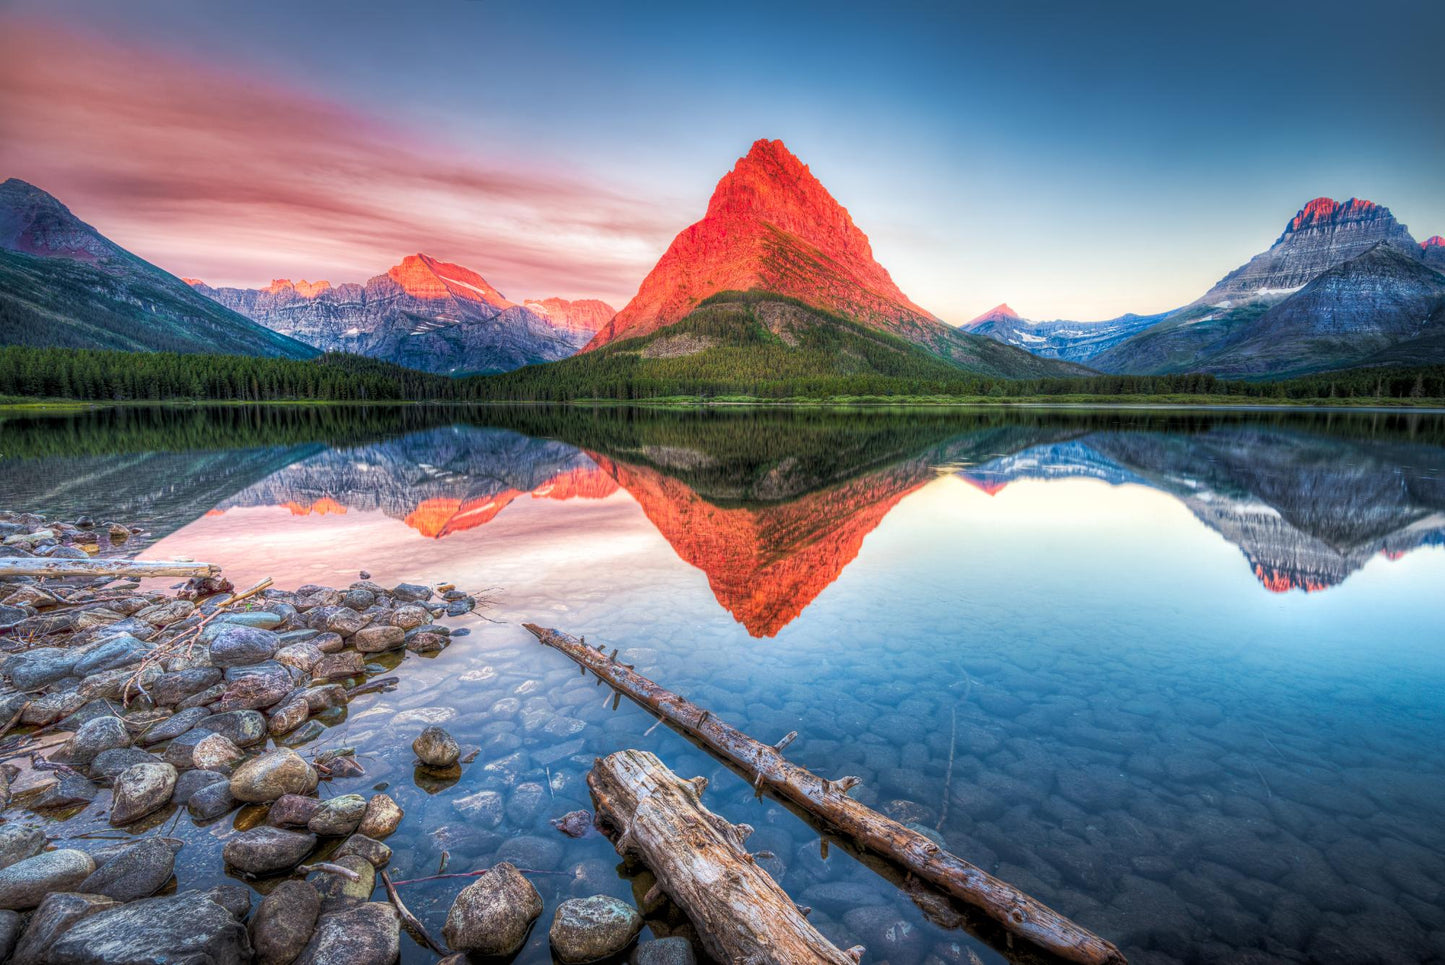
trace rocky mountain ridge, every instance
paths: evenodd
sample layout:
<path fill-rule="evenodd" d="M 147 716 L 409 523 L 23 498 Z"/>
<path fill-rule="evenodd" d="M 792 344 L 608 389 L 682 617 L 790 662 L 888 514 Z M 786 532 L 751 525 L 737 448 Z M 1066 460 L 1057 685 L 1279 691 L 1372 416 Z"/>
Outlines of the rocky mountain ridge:
<path fill-rule="evenodd" d="M 244 354 L 305 359 L 316 354 L 313 348 L 270 330 L 193 292 L 183 281 L 120 247 L 74 214 L 54 196 L 20 179 L 12 178 L 0 183 L 0 345 Z"/>
<path fill-rule="evenodd" d="M 276 280 L 261 289 L 213 288 L 196 279 L 188 280 L 198 292 L 266 326 L 325 351 L 351 352 L 442 374 L 494 373 L 571 356 L 613 312 L 605 303 L 591 300 L 572 302 L 557 298 L 518 304 L 507 299 L 481 275 L 465 267 L 417 253 L 363 284 Z"/>

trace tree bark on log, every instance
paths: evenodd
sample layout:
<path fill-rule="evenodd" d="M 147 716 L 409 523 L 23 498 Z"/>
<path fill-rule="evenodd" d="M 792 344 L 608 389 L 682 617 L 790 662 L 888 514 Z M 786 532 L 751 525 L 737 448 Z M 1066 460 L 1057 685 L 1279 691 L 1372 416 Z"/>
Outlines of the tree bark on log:
<path fill-rule="evenodd" d="M 750 829 L 734 825 L 705 808 L 699 798 L 706 779 L 682 780 L 650 752 L 624 749 L 596 762 L 587 779 L 599 814 L 617 833 L 615 844 L 620 855 L 638 859 L 652 871 L 664 892 L 687 913 L 709 955 L 718 961 L 767 965 L 857 965 L 857 957 L 834 946 L 816 930 L 771 876 L 754 862 L 743 843 Z"/>
<path fill-rule="evenodd" d="M 107 576 L 144 578 L 155 577 L 206 577 L 220 575 L 220 567 L 206 563 L 163 561 L 144 561 L 125 559 L 110 559 L 90 560 L 0 557 L 0 578 L 15 577 L 58 578 Z"/>
<path fill-rule="evenodd" d="M 987 915 L 1004 930 L 1055 956 L 1080 965 L 1123 965 L 1126 960 L 1119 949 L 1012 886 L 938 846 L 934 841 L 847 797 L 848 790 L 860 783 L 854 776 L 828 781 L 786 760 L 780 751 L 789 741 L 786 737 L 775 747 L 757 741 L 689 701 L 618 662 L 615 648 L 609 655 L 555 629 L 524 624 L 543 645 L 555 648 L 750 777 L 759 793 L 766 789 L 798 806 L 862 848 L 889 859 L 913 875 Z"/>

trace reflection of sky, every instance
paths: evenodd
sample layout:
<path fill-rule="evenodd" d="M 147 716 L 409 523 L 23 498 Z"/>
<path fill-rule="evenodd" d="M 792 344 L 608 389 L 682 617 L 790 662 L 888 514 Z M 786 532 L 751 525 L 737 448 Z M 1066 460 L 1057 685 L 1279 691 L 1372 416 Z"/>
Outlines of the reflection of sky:
<path fill-rule="evenodd" d="M 902 501 L 865 540 L 859 556 L 778 638 L 782 643 L 873 620 L 884 625 L 902 616 L 933 633 L 994 636 L 1033 634 L 1097 645 L 1202 645 L 1244 655 L 1256 647 L 1296 654 L 1382 650 L 1394 660 L 1432 660 L 1426 629 L 1445 617 L 1445 549 L 1425 546 L 1394 562 L 1379 556 L 1328 592 L 1273 594 L 1263 590 L 1238 549 L 1198 521 L 1181 502 L 1157 490 L 1085 480 L 1016 482 L 992 497 L 954 477 L 942 477 Z M 296 517 L 284 508 L 239 508 L 197 520 L 149 549 L 148 558 L 187 556 L 220 564 L 239 586 L 269 575 L 286 587 L 308 582 L 345 585 L 363 568 L 381 583 L 449 580 L 472 590 L 491 586 L 507 619 L 540 619 L 547 613 L 582 632 L 621 625 L 703 628 L 713 637 L 748 639 L 713 597 L 704 574 L 681 560 L 624 491 L 602 500 L 518 499 L 488 524 L 433 541 L 378 511 Z"/>

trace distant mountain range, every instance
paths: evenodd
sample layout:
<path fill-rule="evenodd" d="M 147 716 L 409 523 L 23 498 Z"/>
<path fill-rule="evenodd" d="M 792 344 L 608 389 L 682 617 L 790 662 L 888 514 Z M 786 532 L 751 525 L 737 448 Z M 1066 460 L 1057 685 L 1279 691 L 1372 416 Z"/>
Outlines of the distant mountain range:
<path fill-rule="evenodd" d="M 12 178 L 0 184 L 0 344 L 194 353 L 215 352 L 306 359 L 318 354 L 314 348 L 275 332 L 197 294 L 180 279 L 126 251 L 77 218 L 57 198 L 26 182 Z"/>
<path fill-rule="evenodd" d="M 214 288 L 197 279 L 186 279 L 196 291 L 261 324 L 324 351 L 346 352 L 380 359 L 431 372 L 460 375 L 503 372 L 572 355 L 615 313 L 611 307 L 597 300 L 568 301 L 558 298 L 512 303 L 475 271 L 418 253 L 362 284 L 276 280 L 262 289 Z"/>
<path fill-rule="evenodd" d="M 1228 274 L 1193 303 L 1155 317 L 1130 315 L 1104 322 L 1029 322 L 995 308 L 963 328 L 1047 357 L 1071 360 L 1109 373 L 1166 374 L 1199 371 L 1234 377 L 1287 376 L 1361 365 L 1445 362 L 1445 240 L 1437 235 L 1419 245 L 1385 207 L 1356 198 L 1342 203 L 1320 197 L 1303 206 L 1271 247 Z"/>

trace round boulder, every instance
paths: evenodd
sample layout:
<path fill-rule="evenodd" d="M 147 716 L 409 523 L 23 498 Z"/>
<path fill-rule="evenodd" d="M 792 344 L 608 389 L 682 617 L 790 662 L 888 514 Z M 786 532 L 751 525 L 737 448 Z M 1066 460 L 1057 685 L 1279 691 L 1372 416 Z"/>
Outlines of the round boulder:
<path fill-rule="evenodd" d="M 230 790 L 234 799 L 245 802 L 270 802 L 286 794 L 305 794 L 314 784 L 311 766 L 291 749 L 280 749 L 259 756 L 237 767 L 230 779 Z"/>
<path fill-rule="evenodd" d="M 558 906 L 548 935 L 556 958 L 567 965 L 579 965 L 613 957 L 633 942 L 643 925 L 643 919 L 632 906 L 610 896 L 597 895 L 584 899 L 569 899 Z"/>
<path fill-rule="evenodd" d="M 267 826 L 259 826 L 240 833 L 228 841 L 223 849 L 223 858 L 228 865 L 246 873 L 254 875 L 266 875 L 294 868 L 316 845 L 315 835 L 284 830 Z"/>
<path fill-rule="evenodd" d="M 164 807 L 170 800 L 177 781 L 177 769 L 169 763 L 154 762 L 132 764 L 115 779 L 110 824 L 117 827 L 131 823 Z"/>
<path fill-rule="evenodd" d="M 0 909 L 21 910 L 36 907 L 49 893 L 76 891 L 78 885 L 95 871 L 95 862 L 89 854 L 73 849 L 63 849 L 40 853 L 0 870 Z"/>
<path fill-rule="evenodd" d="M 210 651 L 212 665 L 221 668 L 247 666 L 271 659 L 280 647 L 279 635 L 269 630 L 235 624 L 229 624 L 222 627 L 211 640 Z"/>
<path fill-rule="evenodd" d="M 434 725 L 426 728 L 414 741 L 412 747 L 418 758 L 428 767 L 443 768 L 449 767 L 457 762 L 460 756 L 460 746 L 446 731 Z"/>

